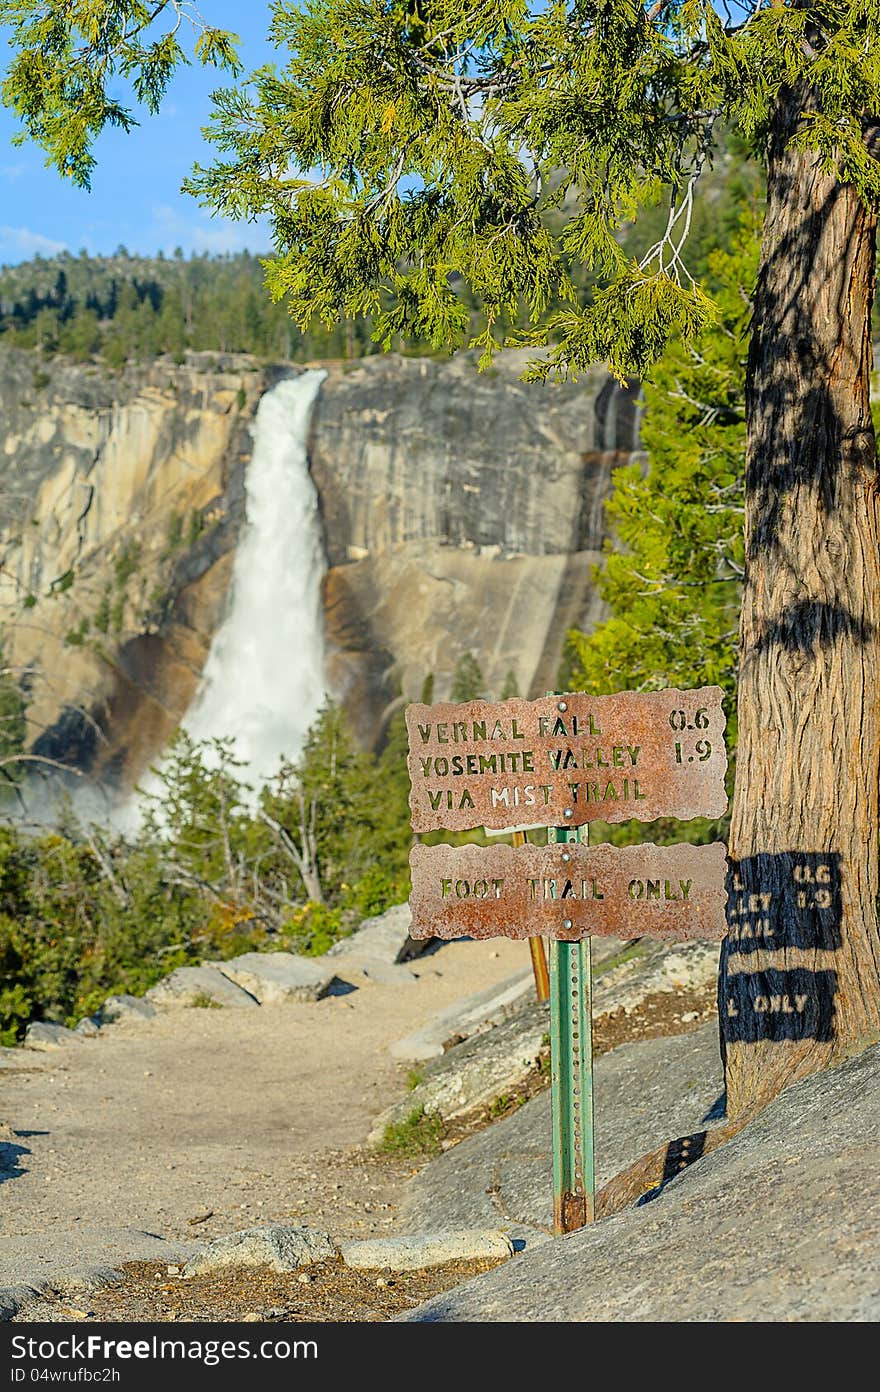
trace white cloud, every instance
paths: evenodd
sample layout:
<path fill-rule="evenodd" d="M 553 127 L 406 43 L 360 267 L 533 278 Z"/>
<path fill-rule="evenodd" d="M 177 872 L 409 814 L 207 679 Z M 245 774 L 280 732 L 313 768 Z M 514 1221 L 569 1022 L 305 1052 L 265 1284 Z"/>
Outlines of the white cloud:
<path fill-rule="evenodd" d="M 28 172 L 28 165 L 26 161 L 20 161 L 16 163 L 0 166 L 0 177 L 9 181 L 16 181 Z"/>
<path fill-rule="evenodd" d="M 14 227 L 7 225 L 0 225 L 0 253 L 4 258 L 12 253 L 21 258 L 28 258 L 38 254 L 45 256 L 53 256 L 66 249 L 66 243 L 55 240 L 25 227 Z"/>
<path fill-rule="evenodd" d="M 179 210 L 167 204 L 153 204 L 154 242 L 167 254 L 179 245 L 186 251 L 206 252 L 216 254 L 246 250 L 261 252 L 268 250 L 270 242 L 266 221 L 261 219 L 254 223 L 238 223 L 200 213 L 194 220 L 183 216 Z"/>

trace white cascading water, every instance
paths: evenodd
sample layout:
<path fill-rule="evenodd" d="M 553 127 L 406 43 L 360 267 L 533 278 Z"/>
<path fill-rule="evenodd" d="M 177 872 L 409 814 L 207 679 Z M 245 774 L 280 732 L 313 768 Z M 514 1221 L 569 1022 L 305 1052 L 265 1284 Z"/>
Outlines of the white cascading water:
<path fill-rule="evenodd" d="M 320 590 L 325 566 L 316 492 L 308 467 L 307 434 L 312 408 L 325 371 L 309 370 L 279 383 L 261 398 L 255 419 L 253 452 L 245 477 L 246 522 L 236 551 L 228 612 L 213 639 L 196 697 L 182 724 L 194 740 L 218 736 L 234 737 L 236 756 L 246 764 L 241 775 L 257 788 L 276 771 L 281 757 L 296 758 L 325 696 L 323 622 Z"/>

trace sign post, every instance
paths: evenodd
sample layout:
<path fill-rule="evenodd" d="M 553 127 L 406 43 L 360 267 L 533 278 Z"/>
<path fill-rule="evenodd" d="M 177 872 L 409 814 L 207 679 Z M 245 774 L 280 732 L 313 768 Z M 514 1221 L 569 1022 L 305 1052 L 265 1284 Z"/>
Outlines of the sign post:
<path fill-rule="evenodd" d="M 412 937 L 549 938 L 554 1212 L 555 1231 L 566 1232 L 593 1221 L 595 1200 L 590 937 L 594 935 L 720 940 L 726 932 L 725 846 L 588 845 L 588 822 L 721 816 L 726 810 L 724 719 L 720 687 L 592 697 L 577 692 L 538 700 L 409 706 L 407 712 L 413 831 L 510 828 L 511 822 L 545 818 L 547 846 L 521 844 L 412 846 Z"/>
<path fill-rule="evenodd" d="M 588 937 L 575 942 L 550 940 L 551 1107 L 553 1136 L 553 1178 L 554 1226 L 557 1232 L 568 1232 L 594 1221 L 594 1181 L 591 944 Z M 549 835 L 557 844 L 588 839 L 588 827 L 577 829 L 551 829 Z"/>

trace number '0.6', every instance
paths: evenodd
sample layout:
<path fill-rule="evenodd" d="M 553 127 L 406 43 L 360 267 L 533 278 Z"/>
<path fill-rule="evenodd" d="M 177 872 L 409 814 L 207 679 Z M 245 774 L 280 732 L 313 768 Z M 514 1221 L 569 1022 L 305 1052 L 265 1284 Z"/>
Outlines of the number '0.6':
<path fill-rule="evenodd" d="M 691 728 L 701 730 L 709 728 L 710 721 L 707 708 L 698 708 L 694 715 L 692 726 L 688 720 L 687 713 L 682 710 L 673 710 L 669 716 L 669 723 L 674 731 L 684 731 Z"/>

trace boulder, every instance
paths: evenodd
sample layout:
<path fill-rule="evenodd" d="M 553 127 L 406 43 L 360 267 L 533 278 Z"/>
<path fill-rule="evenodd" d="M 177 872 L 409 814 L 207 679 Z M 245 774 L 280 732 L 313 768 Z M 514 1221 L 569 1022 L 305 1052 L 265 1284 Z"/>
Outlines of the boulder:
<path fill-rule="evenodd" d="M 356 975 L 381 984 L 398 985 L 410 984 L 417 979 L 418 973 L 403 964 L 428 946 L 428 942 L 414 942 L 409 936 L 411 912 L 407 903 L 390 907 L 381 915 L 364 920 L 356 932 L 333 945 L 326 955 L 346 977 Z"/>
<path fill-rule="evenodd" d="M 285 952 L 264 953 L 250 952 L 223 962 L 213 962 L 208 964 L 264 1005 L 288 1002 L 314 1002 L 326 996 L 337 979 L 336 967 L 324 958 L 308 958 Z"/>
<path fill-rule="evenodd" d="M 218 1006 L 245 1007 L 256 1007 L 259 1003 L 254 996 L 230 979 L 213 966 L 179 967 L 147 992 L 147 998 L 155 1005 L 171 1005 L 190 1006 L 211 1003 Z"/>
<path fill-rule="evenodd" d="M 330 957 L 341 957 L 361 956 L 385 962 L 389 965 L 399 964 L 411 957 L 416 956 L 428 946 L 430 940 L 415 941 L 409 937 L 412 916 L 408 902 L 393 906 L 380 915 L 365 919 L 353 934 L 333 945 L 326 955 Z"/>
<path fill-rule="evenodd" d="M 24 1042 L 26 1048 L 43 1051 L 55 1050 L 82 1041 L 75 1032 L 59 1024 L 41 1021 L 29 1024 L 27 1028 Z"/>
<path fill-rule="evenodd" d="M 534 979 L 531 967 L 525 968 L 496 984 L 461 1000 L 440 1011 L 417 1031 L 391 1044 L 389 1051 L 396 1060 L 408 1062 L 419 1062 L 442 1056 L 449 1044 L 466 1039 L 508 1019 L 534 991 Z"/>
<path fill-rule="evenodd" d="M 515 1253 L 514 1241 L 498 1228 L 424 1233 L 417 1236 L 375 1238 L 341 1244 L 340 1253 L 346 1265 L 356 1269 L 389 1269 L 393 1271 L 421 1270 L 455 1261 L 484 1260 L 504 1260 Z"/>
<path fill-rule="evenodd" d="M 305 1265 L 330 1259 L 338 1255 L 338 1249 L 327 1233 L 304 1226 L 271 1225 L 241 1231 L 210 1242 L 187 1263 L 182 1274 L 186 1278 L 232 1267 L 266 1267 L 278 1273 L 292 1272 Z"/>
<path fill-rule="evenodd" d="M 762 1322 L 876 1322 L 880 1315 L 880 1228 L 870 1216 L 880 1210 L 880 1045 L 789 1087 L 740 1133 L 669 1181 L 652 1200 L 521 1255 L 516 1261 L 440 1295 L 400 1318 L 417 1321 L 552 1321 L 753 1323 Z M 658 1054 L 657 1071 L 666 1066 Z"/>
<path fill-rule="evenodd" d="M 102 1025 L 126 1019 L 153 1019 L 156 1013 L 155 1009 L 148 1000 L 128 994 L 119 994 L 108 997 L 100 1009 L 100 1017 Z"/>
<path fill-rule="evenodd" d="M 95 1018 L 87 1016 L 81 1019 L 74 1028 L 74 1033 L 85 1038 L 92 1038 L 97 1037 L 100 1033 L 100 1024 Z"/>
<path fill-rule="evenodd" d="M 400 1204 L 398 1225 L 404 1232 L 435 1231 L 439 1225 L 456 1229 L 505 1223 L 546 1231 L 552 1227 L 552 1159 L 549 1091 L 544 1091 L 516 1111 L 441 1154 L 409 1182 Z M 595 1147 L 597 1183 L 599 1187 L 639 1157 L 669 1139 L 690 1134 L 704 1127 L 723 1086 L 717 1026 L 714 1022 L 689 1035 L 625 1044 L 595 1061 Z"/>

